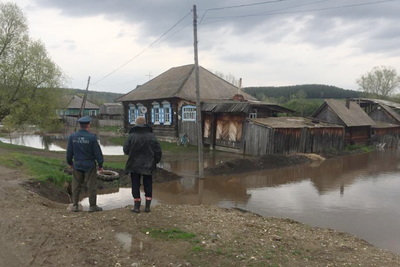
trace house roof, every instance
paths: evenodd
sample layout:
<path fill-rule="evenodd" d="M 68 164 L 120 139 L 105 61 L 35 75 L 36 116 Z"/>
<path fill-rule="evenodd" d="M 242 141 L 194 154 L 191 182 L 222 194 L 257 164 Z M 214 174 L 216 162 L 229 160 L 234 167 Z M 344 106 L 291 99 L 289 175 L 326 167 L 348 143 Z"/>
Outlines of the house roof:
<path fill-rule="evenodd" d="M 387 106 L 383 104 L 379 104 L 379 106 L 383 108 L 386 112 L 390 114 L 393 118 L 399 122 L 400 122 L 400 114 L 399 114 L 394 110 L 388 106 Z"/>
<path fill-rule="evenodd" d="M 345 125 L 349 127 L 358 126 L 370 126 L 376 124 L 364 111 L 357 103 L 353 102 L 349 102 L 349 108 L 346 107 L 345 103 L 334 99 L 326 99 L 325 101 L 317 110 L 312 116 L 313 117 L 319 113 L 325 106 L 329 106 L 336 115 L 342 120 Z"/>
<path fill-rule="evenodd" d="M 82 104 L 83 98 L 82 98 L 75 95 L 72 96 L 68 95 L 61 98 L 61 102 L 62 108 L 75 109 L 80 109 Z M 99 106 L 96 105 L 87 100 L 86 99 L 85 108 L 86 109 L 99 109 Z"/>
<path fill-rule="evenodd" d="M 255 109 L 259 108 L 260 109 L 269 109 L 275 111 L 279 113 L 294 113 L 294 111 L 280 106 L 276 104 L 249 101 L 245 102 L 233 101 L 215 101 L 203 102 L 201 106 L 201 110 L 207 112 L 222 113 L 243 113 L 248 114 L 251 110 L 251 108 Z"/>
<path fill-rule="evenodd" d="M 253 121 L 253 122 L 273 128 L 328 128 L 343 128 L 343 126 L 322 122 L 318 122 L 313 120 L 309 118 L 299 117 L 270 117 L 268 118 L 263 118 L 249 119 L 249 121 Z"/>
<path fill-rule="evenodd" d="M 193 64 L 172 68 L 116 100 L 120 102 L 126 101 L 173 98 L 176 97 L 183 99 L 195 101 L 196 99 L 196 78 Z M 222 99 L 232 99 L 234 95 L 238 93 L 238 88 L 202 67 L 199 67 L 200 98 L 203 100 Z M 243 92 L 242 94 L 245 100 L 256 100 L 255 98 Z"/>
<path fill-rule="evenodd" d="M 111 115 L 122 115 L 124 112 L 123 107 L 121 103 L 104 103 L 100 106 L 99 110 L 99 114 L 101 114 L 106 115 L 104 114 Z"/>
<path fill-rule="evenodd" d="M 396 109 L 400 109 L 400 103 L 398 103 L 390 101 L 379 99 L 361 98 L 352 98 L 351 100 L 356 102 L 360 105 L 372 103 L 373 104 L 378 104 L 385 105 L 391 108 Z"/>

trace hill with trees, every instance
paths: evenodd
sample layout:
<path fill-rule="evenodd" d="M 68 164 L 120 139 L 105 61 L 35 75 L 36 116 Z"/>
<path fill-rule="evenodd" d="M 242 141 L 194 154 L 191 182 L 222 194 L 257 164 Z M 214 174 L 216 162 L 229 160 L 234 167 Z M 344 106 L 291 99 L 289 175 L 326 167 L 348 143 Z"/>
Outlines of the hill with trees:
<path fill-rule="evenodd" d="M 307 85 L 298 85 L 288 86 L 274 87 L 270 86 L 260 87 L 247 87 L 243 89 L 247 93 L 255 97 L 259 100 L 264 101 L 268 99 L 272 99 L 279 100 L 276 102 L 283 103 L 290 100 L 292 96 L 296 95 L 298 92 L 303 91 L 306 95 L 306 99 L 340 99 L 349 98 L 360 97 L 362 92 L 352 90 L 348 90 L 333 86 L 326 85 L 312 84 Z"/>

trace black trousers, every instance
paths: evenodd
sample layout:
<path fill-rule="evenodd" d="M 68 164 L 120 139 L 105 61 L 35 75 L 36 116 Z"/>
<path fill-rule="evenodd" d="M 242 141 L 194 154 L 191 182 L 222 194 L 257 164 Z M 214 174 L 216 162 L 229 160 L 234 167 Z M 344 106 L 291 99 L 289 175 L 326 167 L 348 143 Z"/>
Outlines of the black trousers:
<path fill-rule="evenodd" d="M 143 175 L 143 182 L 146 200 L 151 200 L 152 198 L 152 175 L 146 175 L 132 172 L 131 175 L 131 181 L 132 195 L 134 199 L 134 201 L 140 201 L 140 186 L 141 178 Z"/>

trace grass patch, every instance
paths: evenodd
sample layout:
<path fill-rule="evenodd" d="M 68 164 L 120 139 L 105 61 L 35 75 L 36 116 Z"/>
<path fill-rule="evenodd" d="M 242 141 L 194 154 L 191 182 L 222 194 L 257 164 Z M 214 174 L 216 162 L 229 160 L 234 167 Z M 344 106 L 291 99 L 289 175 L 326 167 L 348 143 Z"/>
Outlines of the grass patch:
<path fill-rule="evenodd" d="M 102 127 L 96 127 L 99 132 L 119 132 L 119 126 L 104 126 Z"/>
<path fill-rule="evenodd" d="M 171 143 L 162 141 L 159 141 L 160 145 L 161 145 L 162 151 L 178 152 L 183 151 L 197 151 L 197 146 L 190 146 L 186 147 L 182 146 L 179 146 L 175 143 Z M 127 138 L 128 137 L 114 137 L 109 139 L 110 142 L 116 145 L 120 145 L 123 146 Z"/>
<path fill-rule="evenodd" d="M 195 252 L 200 252 L 204 251 L 204 248 L 202 246 L 198 245 L 193 247 L 192 246 L 192 251 Z"/>
<path fill-rule="evenodd" d="M 364 152 L 370 152 L 375 150 L 376 149 L 372 146 L 355 145 L 349 145 L 347 146 L 343 149 L 349 151 L 362 150 Z"/>
<path fill-rule="evenodd" d="M 11 168 L 21 168 L 35 179 L 43 182 L 45 181 L 49 181 L 53 183 L 58 187 L 62 187 L 65 181 L 71 181 L 71 176 L 63 172 L 64 166 L 62 160 L 52 158 L 37 156 L 30 155 L 18 153 L 9 153 L 4 155 L 0 155 L 0 160 L 1 164 Z"/>
<path fill-rule="evenodd" d="M 127 162 L 105 162 L 103 168 L 104 166 L 104 169 L 110 168 L 115 169 L 125 169 L 126 163 Z"/>
<path fill-rule="evenodd" d="M 193 233 L 188 233 L 176 228 L 172 229 L 145 229 L 143 232 L 150 235 L 150 237 L 159 239 L 168 240 L 178 240 L 176 239 L 185 240 L 189 240 L 197 236 Z"/>

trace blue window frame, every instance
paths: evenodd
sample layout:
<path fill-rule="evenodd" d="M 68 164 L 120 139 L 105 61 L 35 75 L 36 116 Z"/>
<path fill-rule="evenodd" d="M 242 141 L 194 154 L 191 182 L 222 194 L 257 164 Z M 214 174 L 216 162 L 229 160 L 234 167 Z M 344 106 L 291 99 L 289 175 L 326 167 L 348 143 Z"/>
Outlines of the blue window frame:
<path fill-rule="evenodd" d="M 182 106 L 182 121 L 196 121 L 196 107 L 192 105 Z"/>

